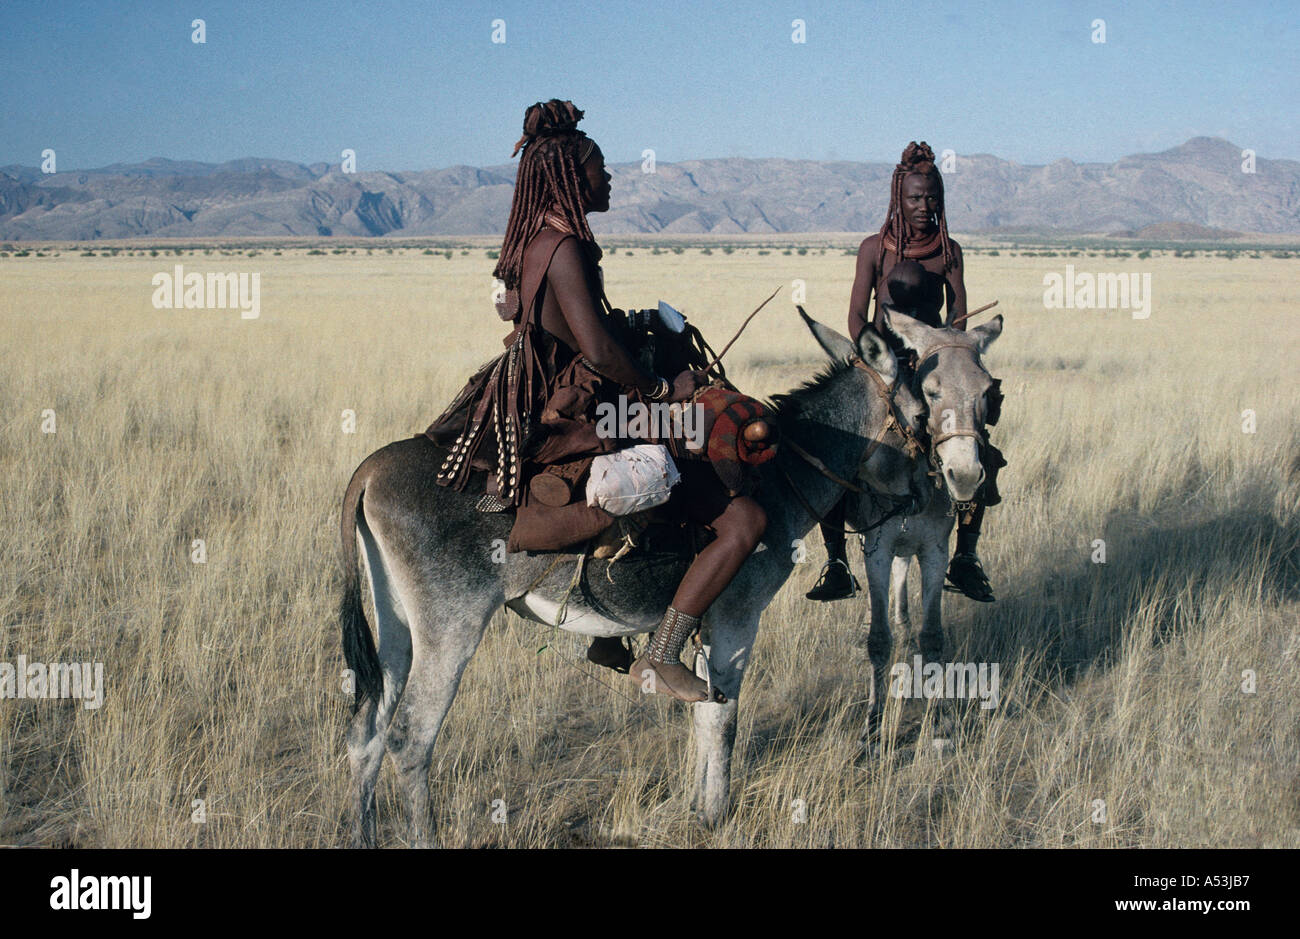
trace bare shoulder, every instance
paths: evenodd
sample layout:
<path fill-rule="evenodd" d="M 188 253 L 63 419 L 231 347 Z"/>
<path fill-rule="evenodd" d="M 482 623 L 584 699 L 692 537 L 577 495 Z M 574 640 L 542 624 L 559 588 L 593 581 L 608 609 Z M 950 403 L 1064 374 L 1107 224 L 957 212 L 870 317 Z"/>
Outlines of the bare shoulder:
<path fill-rule="evenodd" d="M 553 251 L 558 255 L 562 251 L 569 253 L 576 253 L 576 238 L 571 235 L 565 235 L 548 228 L 543 228 L 537 234 L 533 235 L 525 247 L 524 252 L 526 256 L 545 251 L 549 252 Z M 561 237 L 558 246 L 555 240 L 557 236 Z"/>
<path fill-rule="evenodd" d="M 535 256 L 539 262 L 544 263 L 546 259 L 539 256 L 543 253 L 551 252 L 548 270 L 554 273 L 564 274 L 583 271 L 585 264 L 585 255 L 581 249 L 577 238 L 571 235 L 563 235 L 557 245 L 554 236 L 546 237 L 540 235 L 533 238 L 525 250 L 526 256 Z"/>
<path fill-rule="evenodd" d="M 860 244 L 856 262 L 857 278 L 874 279 L 880 243 L 880 234 L 877 232 L 864 239 Z"/>
<path fill-rule="evenodd" d="M 962 260 L 963 254 L 961 247 L 958 241 L 949 237 L 949 243 L 952 249 L 953 256 L 959 264 Z"/>

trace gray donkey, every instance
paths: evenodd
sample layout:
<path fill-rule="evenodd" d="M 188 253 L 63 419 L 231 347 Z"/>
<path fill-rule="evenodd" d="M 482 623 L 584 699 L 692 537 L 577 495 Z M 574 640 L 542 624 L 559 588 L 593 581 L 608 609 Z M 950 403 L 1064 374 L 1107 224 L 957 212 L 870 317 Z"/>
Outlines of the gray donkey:
<path fill-rule="evenodd" d="M 886 326 L 918 357 L 911 391 L 923 403 L 933 486 L 928 486 L 921 510 L 905 516 L 883 519 L 878 504 L 869 499 L 850 498 L 846 517 L 852 527 L 872 530 L 864 535 L 864 559 L 870 606 L 870 628 L 867 645 L 872 666 L 870 714 L 863 741 L 869 744 L 877 737 L 884 703 L 885 682 L 892 660 L 891 624 L 905 634 L 910 630 L 907 584 L 911 558 L 916 556 L 922 577 L 923 624 L 917 640 L 924 660 L 937 661 L 942 656 L 944 641 L 941 616 L 943 584 L 949 558 L 949 537 L 955 520 L 954 505 L 968 504 L 986 477 L 981 458 L 992 378 L 982 365 L 981 356 L 1002 332 L 1002 315 L 968 331 L 932 328 L 887 306 L 884 310 Z M 844 355 L 850 340 L 839 336 L 830 353 Z"/>
<path fill-rule="evenodd" d="M 477 493 L 452 491 L 434 483 L 444 453 L 421 435 L 389 444 L 366 458 L 356 470 L 344 495 L 341 528 L 346 590 L 340 608 L 343 650 L 356 682 L 356 708 L 347 738 L 356 810 L 355 844 L 372 847 L 375 840 L 375 784 L 385 752 L 392 756 L 409 806 L 409 843 L 423 847 L 433 839 L 429 778 L 432 749 L 466 667 L 495 611 L 504 606 L 527 618 L 592 636 L 622 636 L 651 631 L 657 625 L 689 559 L 640 551 L 614 563 L 571 553 L 505 553 L 512 515 L 476 511 Z M 908 506 L 924 496 L 925 468 L 906 451 L 922 414 L 918 401 L 896 383 L 898 366 L 886 343 L 868 329 L 855 344 L 804 315 L 808 327 L 833 360 L 824 372 L 772 402 L 782 441 L 777 458 L 761 466 L 759 498 L 769 519 L 763 540 L 706 615 L 703 630 L 705 658 L 697 667 L 715 690 L 714 700 L 692 705 L 697 745 L 692 805 L 700 820 L 712 826 L 725 816 L 729 800 L 731 760 L 737 724 L 737 699 L 763 611 L 793 570 L 794 546 L 847 490 L 869 488 L 881 499 Z M 362 596 L 363 572 L 374 602 L 374 632 L 367 621 Z"/>

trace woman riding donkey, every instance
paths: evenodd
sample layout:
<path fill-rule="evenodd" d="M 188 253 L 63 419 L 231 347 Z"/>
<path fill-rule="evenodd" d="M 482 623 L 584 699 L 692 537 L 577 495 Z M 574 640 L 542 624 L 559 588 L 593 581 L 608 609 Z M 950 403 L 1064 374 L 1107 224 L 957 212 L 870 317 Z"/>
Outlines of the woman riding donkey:
<path fill-rule="evenodd" d="M 708 380 L 703 372 L 687 370 L 669 378 L 649 372 L 622 340 L 605 297 L 598 263 L 601 256 L 585 215 L 609 210 L 611 178 L 599 146 L 576 126 L 584 114 L 569 102 L 554 99 L 528 107 L 515 154 L 522 150 L 509 220 L 495 274 L 506 286 L 499 312 L 517 325 L 507 343 L 512 352 L 481 370 L 427 433 L 451 449 L 437 481 L 463 489 L 473 468 L 497 468 L 489 484 L 489 499 L 502 509 L 527 503 L 527 482 L 539 469 L 626 446 L 629 442 L 598 434 L 597 405 L 623 397 L 648 405 L 689 401 Z M 632 678 L 643 690 L 665 692 L 685 701 L 706 701 L 708 685 L 680 662 L 680 654 L 716 597 L 723 591 L 763 536 L 767 517 L 757 501 L 724 484 L 710 463 L 682 461 L 680 488 L 689 519 L 710 529 L 714 537 L 693 559 L 643 656 L 630 666 Z M 587 653 L 590 659 L 623 672 L 630 657 L 618 639 L 596 639 Z"/>
<path fill-rule="evenodd" d="M 849 312 L 849 334 L 854 340 L 867 325 L 870 300 L 874 293 L 876 306 L 871 325 L 890 345 L 907 374 L 916 366 L 900 340 L 883 324 L 882 307 L 887 305 L 937 329 L 945 326 L 940 314 L 946 298 L 948 327 L 966 330 L 966 298 L 960 245 L 949 237 L 944 209 L 942 178 L 927 143 L 910 142 L 894 170 L 887 219 L 879 232 L 866 238 L 860 246 Z M 999 503 L 995 474 L 1004 461 L 996 448 L 986 444 L 984 462 L 988 476 L 971 508 L 960 514 L 956 549 L 946 578 L 969 598 L 987 603 L 995 598 L 976 552 L 985 507 Z M 843 502 L 829 514 L 821 526 L 829 557 L 818 584 L 806 595 L 809 599 L 827 601 L 852 596 L 856 587 L 846 561 Z M 995 406 L 991 408 L 990 424 L 996 421 Z"/>

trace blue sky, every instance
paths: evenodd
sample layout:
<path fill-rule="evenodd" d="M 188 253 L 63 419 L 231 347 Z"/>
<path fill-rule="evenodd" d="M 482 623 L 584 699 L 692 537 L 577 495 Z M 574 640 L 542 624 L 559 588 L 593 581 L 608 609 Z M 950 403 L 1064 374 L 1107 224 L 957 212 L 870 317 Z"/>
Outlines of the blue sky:
<path fill-rule="evenodd" d="M 243 156 L 337 162 L 342 148 L 357 150 L 359 170 L 403 170 L 507 163 L 526 105 L 553 96 L 570 98 L 588 113 L 583 125 L 614 162 L 637 160 L 650 147 L 660 161 L 732 156 L 893 161 L 910 138 L 962 153 L 988 152 L 1025 163 L 1104 160 L 1174 146 L 1195 135 L 1223 136 L 1266 157 L 1300 158 L 1300 110 L 1293 101 L 1299 83 L 1300 3 L 1286 2 L 855 3 L 753 0 L 708 4 L 656 0 L 583 2 L 195 2 L 187 3 L 4 3 L 0 10 L 0 164 L 37 165 L 46 146 L 57 150 L 60 170 L 163 157 L 215 162 Z M 207 44 L 191 43 L 191 19 L 206 20 Z M 1095 18 L 1105 20 L 1106 43 L 1091 41 Z M 805 21 L 806 43 L 791 42 L 795 19 Z M 496 19 L 505 20 L 505 43 L 491 42 Z"/>

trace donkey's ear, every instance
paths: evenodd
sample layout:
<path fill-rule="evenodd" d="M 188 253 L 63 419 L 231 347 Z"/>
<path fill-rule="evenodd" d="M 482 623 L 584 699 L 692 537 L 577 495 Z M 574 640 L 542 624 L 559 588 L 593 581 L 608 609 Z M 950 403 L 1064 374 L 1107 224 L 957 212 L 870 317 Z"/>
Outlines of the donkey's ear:
<path fill-rule="evenodd" d="M 801 306 L 797 307 L 799 314 L 807 325 L 817 342 L 832 359 L 843 362 L 856 352 L 854 345 L 848 338 L 811 318 Z"/>
<path fill-rule="evenodd" d="M 892 382 L 897 376 L 897 366 L 896 359 L 888 344 L 875 330 L 871 325 L 867 323 L 859 335 L 856 344 L 858 355 L 888 383 Z"/>
<path fill-rule="evenodd" d="M 999 313 L 990 321 L 968 331 L 968 335 L 976 340 L 979 351 L 982 355 L 1001 334 L 1003 326 L 1003 316 Z"/>
<path fill-rule="evenodd" d="M 930 346 L 933 340 L 929 337 L 937 330 L 901 312 L 888 304 L 883 304 L 881 308 L 884 325 L 899 338 L 906 348 L 919 353 Z"/>

